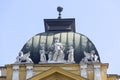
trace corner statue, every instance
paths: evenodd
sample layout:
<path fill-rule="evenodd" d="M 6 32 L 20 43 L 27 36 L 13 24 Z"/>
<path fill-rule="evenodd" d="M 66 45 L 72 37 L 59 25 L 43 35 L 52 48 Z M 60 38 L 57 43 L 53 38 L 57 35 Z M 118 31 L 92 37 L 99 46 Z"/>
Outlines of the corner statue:
<path fill-rule="evenodd" d="M 85 51 L 84 52 L 85 57 L 82 59 L 81 63 L 92 63 L 99 62 L 98 57 L 95 53 L 95 51 L 93 50 L 89 53 Z"/>
<path fill-rule="evenodd" d="M 16 59 L 18 60 L 14 63 L 33 63 L 32 59 L 28 57 L 30 56 L 30 50 L 29 52 L 25 54 L 21 51 L 20 50 L 19 54 Z"/>
<path fill-rule="evenodd" d="M 64 62 L 64 54 L 63 49 L 64 51 L 63 45 L 64 44 L 60 43 L 58 38 L 54 38 L 54 41 L 52 45 L 51 44 L 51 48 L 53 52 L 53 53 L 51 61 L 58 62 Z"/>

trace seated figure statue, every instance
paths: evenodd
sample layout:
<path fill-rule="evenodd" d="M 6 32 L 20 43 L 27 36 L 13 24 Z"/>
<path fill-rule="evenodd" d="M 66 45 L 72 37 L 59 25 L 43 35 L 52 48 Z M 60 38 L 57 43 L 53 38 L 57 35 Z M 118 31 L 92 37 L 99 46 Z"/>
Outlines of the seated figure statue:
<path fill-rule="evenodd" d="M 63 45 L 64 44 L 60 43 L 58 38 L 54 38 L 54 42 L 51 46 L 53 49 L 53 58 L 52 56 L 53 59 L 51 60 L 55 61 L 60 62 L 64 61 L 64 54 L 63 49 L 64 51 Z"/>
<path fill-rule="evenodd" d="M 19 57 L 18 55 L 16 59 L 18 60 L 14 63 L 33 63 L 32 59 L 28 57 L 30 57 L 30 50 L 29 52 L 25 54 L 21 51 L 19 53 Z"/>

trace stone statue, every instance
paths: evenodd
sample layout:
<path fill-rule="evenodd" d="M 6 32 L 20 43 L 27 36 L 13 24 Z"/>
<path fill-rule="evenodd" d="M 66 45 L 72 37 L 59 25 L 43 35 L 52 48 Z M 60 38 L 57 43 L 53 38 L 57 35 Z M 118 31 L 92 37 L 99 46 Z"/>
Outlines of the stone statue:
<path fill-rule="evenodd" d="M 54 43 L 50 46 L 54 49 L 53 52 L 53 59 L 51 60 L 59 62 L 64 61 L 64 54 L 63 49 L 64 51 L 63 45 L 64 44 L 60 43 L 58 38 L 54 38 Z"/>
<path fill-rule="evenodd" d="M 98 57 L 95 53 L 95 51 L 93 50 L 89 53 L 85 51 L 84 52 L 85 57 L 81 60 L 81 62 L 88 63 L 90 63 L 99 62 Z"/>
<path fill-rule="evenodd" d="M 57 60 L 55 61 L 59 62 L 63 62 L 64 60 L 64 54 L 63 50 L 59 50 L 59 52 L 57 53 L 58 52 L 54 53 L 53 60 L 55 55 L 56 56 L 55 54 L 58 54 L 57 56 Z"/>
<path fill-rule="evenodd" d="M 74 63 L 75 62 L 74 59 L 74 50 L 72 46 L 70 46 L 68 52 L 67 50 L 68 56 L 68 63 Z"/>
<path fill-rule="evenodd" d="M 50 51 L 48 54 L 48 61 L 52 61 L 53 57 L 53 53 Z"/>
<path fill-rule="evenodd" d="M 19 56 L 17 56 L 17 58 L 15 59 L 17 59 L 16 63 L 33 63 L 32 59 L 28 57 L 30 57 L 30 50 L 29 52 L 25 54 L 21 51 L 19 52 Z"/>
<path fill-rule="evenodd" d="M 94 62 L 99 62 L 98 57 L 95 53 L 95 51 L 93 49 L 91 52 L 91 60 Z"/>
<path fill-rule="evenodd" d="M 40 58 L 40 62 L 45 62 L 46 61 L 46 57 L 45 53 L 46 53 L 44 49 L 44 47 L 41 47 L 40 51 L 39 49 Z"/>
<path fill-rule="evenodd" d="M 85 57 L 83 58 L 82 59 L 80 63 L 89 63 L 90 58 L 90 54 L 85 51 L 84 52 Z"/>

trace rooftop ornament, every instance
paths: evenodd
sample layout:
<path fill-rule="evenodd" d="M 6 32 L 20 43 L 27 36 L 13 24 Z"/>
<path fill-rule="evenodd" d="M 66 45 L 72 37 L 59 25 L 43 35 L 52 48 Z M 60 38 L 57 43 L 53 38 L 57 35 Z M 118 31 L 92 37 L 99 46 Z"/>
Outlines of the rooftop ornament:
<path fill-rule="evenodd" d="M 63 10 L 64 9 L 60 6 L 56 8 L 58 9 L 57 10 L 59 13 L 58 19 L 61 19 L 61 13 Z"/>

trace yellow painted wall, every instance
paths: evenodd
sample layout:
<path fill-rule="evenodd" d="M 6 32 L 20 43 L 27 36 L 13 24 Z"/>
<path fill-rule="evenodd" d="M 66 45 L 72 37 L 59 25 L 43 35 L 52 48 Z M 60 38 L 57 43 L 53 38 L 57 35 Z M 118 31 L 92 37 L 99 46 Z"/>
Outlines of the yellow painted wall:
<path fill-rule="evenodd" d="M 93 65 L 86 66 L 89 67 L 87 69 L 88 73 L 88 77 L 90 80 L 94 80 L 94 69 Z"/>
<path fill-rule="evenodd" d="M 0 77 L 0 80 L 6 80 L 6 78 L 4 77 Z"/>
<path fill-rule="evenodd" d="M 6 80 L 12 80 L 12 74 L 13 70 L 12 69 L 12 65 L 7 65 L 6 68 L 6 74 L 7 72 L 6 76 Z"/>
<path fill-rule="evenodd" d="M 22 80 L 26 80 L 26 66 L 33 66 L 33 75 L 35 75 L 41 73 L 50 69 L 54 67 L 58 67 L 62 69 L 71 72 L 69 73 L 73 73 L 77 75 L 80 75 L 80 64 L 41 64 L 43 65 L 37 64 L 10 64 L 12 65 L 7 65 L 5 66 L 6 68 L 4 75 L 5 75 L 6 72 L 7 80 L 12 80 L 12 74 L 13 72 L 12 67 L 15 65 L 19 65 L 19 79 Z M 104 64 L 98 63 L 100 64 L 95 64 L 96 65 L 100 65 L 101 75 L 101 80 L 112 80 L 116 78 L 112 77 L 108 77 L 107 74 L 108 64 Z M 89 76 L 87 76 L 89 80 L 94 80 L 94 64 L 91 65 L 87 65 L 87 75 Z M 1 80 L 1 77 L 0 79 Z"/>
<path fill-rule="evenodd" d="M 107 74 L 108 64 L 102 64 L 101 67 L 101 77 L 102 75 L 101 79 L 103 80 L 107 80 Z"/>
<path fill-rule="evenodd" d="M 19 80 L 26 80 L 26 66 L 24 65 L 20 65 L 19 72 Z"/>
<path fill-rule="evenodd" d="M 118 75 L 109 75 L 107 79 L 108 80 L 119 80 L 120 78 L 120 76 Z"/>

